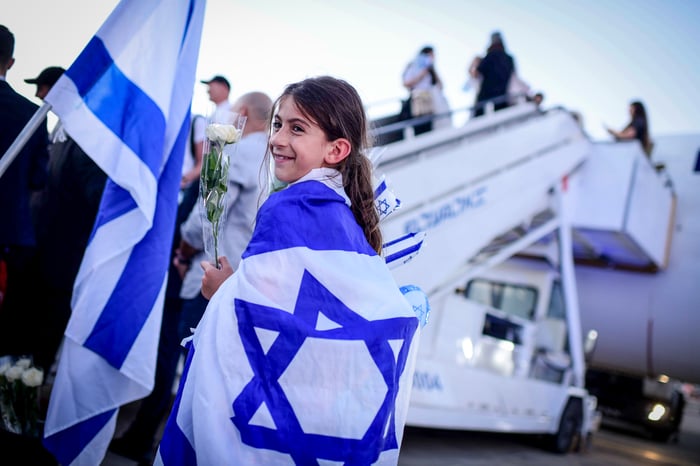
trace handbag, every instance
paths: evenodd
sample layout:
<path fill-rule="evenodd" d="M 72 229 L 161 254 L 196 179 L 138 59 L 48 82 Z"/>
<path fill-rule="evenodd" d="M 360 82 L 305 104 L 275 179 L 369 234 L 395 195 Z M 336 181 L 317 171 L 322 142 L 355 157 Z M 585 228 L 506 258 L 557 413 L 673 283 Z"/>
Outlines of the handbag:
<path fill-rule="evenodd" d="M 410 103 L 411 107 L 411 116 L 416 117 L 434 113 L 434 106 L 433 97 L 431 91 L 426 89 L 413 89 L 411 93 Z"/>

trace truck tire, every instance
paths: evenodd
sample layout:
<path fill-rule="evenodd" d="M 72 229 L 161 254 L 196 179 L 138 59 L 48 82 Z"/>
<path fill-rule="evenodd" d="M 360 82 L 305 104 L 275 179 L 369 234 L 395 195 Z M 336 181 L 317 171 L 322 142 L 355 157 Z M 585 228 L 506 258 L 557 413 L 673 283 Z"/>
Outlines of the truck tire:
<path fill-rule="evenodd" d="M 562 454 L 567 453 L 571 451 L 579 438 L 583 420 L 583 414 L 582 401 L 577 398 L 569 398 L 560 418 L 558 429 L 556 433 L 550 436 L 549 441 L 549 449 L 554 452 Z"/>

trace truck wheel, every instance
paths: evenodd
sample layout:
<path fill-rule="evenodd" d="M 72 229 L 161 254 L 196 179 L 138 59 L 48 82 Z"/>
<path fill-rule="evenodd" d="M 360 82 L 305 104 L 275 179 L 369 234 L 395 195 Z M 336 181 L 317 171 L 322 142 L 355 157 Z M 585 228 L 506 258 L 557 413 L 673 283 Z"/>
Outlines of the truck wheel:
<path fill-rule="evenodd" d="M 582 400 L 570 397 L 560 419 L 558 431 L 549 438 L 549 446 L 551 450 L 557 453 L 566 453 L 572 450 L 573 446 L 580 435 L 583 417 Z"/>

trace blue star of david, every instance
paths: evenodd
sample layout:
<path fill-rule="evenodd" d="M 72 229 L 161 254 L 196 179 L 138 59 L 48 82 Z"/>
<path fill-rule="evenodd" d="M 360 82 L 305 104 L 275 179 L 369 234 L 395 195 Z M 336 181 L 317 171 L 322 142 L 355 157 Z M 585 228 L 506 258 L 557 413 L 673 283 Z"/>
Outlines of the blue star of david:
<path fill-rule="evenodd" d="M 231 419 L 239 431 L 243 442 L 254 447 L 288 453 L 296 464 L 317 465 L 319 459 L 343 462 L 348 465 L 364 465 L 373 463 L 382 451 L 399 448 L 394 427 L 394 408 L 399 389 L 399 379 L 404 369 L 412 337 L 417 327 L 415 317 L 397 318 L 369 321 L 350 309 L 309 273 L 304 271 L 293 315 L 286 311 L 235 299 L 235 310 L 238 320 L 239 333 L 254 375 L 232 404 L 234 415 Z M 294 358 L 306 338 L 364 341 L 388 388 L 378 411 L 361 439 L 352 439 L 304 433 L 293 409 L 279 382 L 279 378 Z M 250 420 L 262 403 L 266 404 L 277 429 L 250 424 Z M 255 331 L 256 327 L 276 331 L 280 334 L 265 354 Z M 319 311 L 341 326 L 327 330 L 315 329 Z M 402 340 L 403 344 L 396 359 L 388 340 Z M 350 422 L 347 418 L 338 422 Z"/>
<path fill-rule="evenodd" d="M 386 199 L 382 199 L 378 200 L 378 208 L 381 215 L 385 214 L 390 210 L 390 206 Z"/>

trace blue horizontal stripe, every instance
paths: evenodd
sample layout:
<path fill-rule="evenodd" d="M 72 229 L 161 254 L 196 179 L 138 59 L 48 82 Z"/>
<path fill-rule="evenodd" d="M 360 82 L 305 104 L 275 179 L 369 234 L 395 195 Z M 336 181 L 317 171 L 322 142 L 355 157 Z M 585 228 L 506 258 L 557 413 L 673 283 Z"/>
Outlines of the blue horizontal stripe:
<path fill-rule="evenodd" d="M 384 243 L 383 248 L 387 248 L 393 245 L 407 240 L 411 238 L 416 236 L 419 232 L 413 232 L 405 235 L 394 240 Z"/>
<path fill-rule="evenodd" d="M 101 39 L 94 36 L 74 64 L 66 72 L 76 86 L 86 105 L 95 115 L 100 120 L 137 155 L 150 170 L 156 179 L 162 163 L 163 138 L 158 136 L 164 134 L 166 125 L 163 113 L 156 103 L 127 77 L 117 67 Z"/>
<path fill-rule="evenodd" d="M 386 182 L 384 181 L 382 181 L 376 189 L 375 188 L 374 195 L 375 199 L 379 197 L 386 189 Z"/>
<path fill-rule="evenodd" d="M 388 264 L 401 258 L 414 253 L 420 249 L 422 242 L 421 242 L 413 246 L 402 250 L 390 255 L 386 257 L 385 262 Z"/>
<path fill-rule="evenodd" d="M 363 254 L 376 255 L 366 239 L 363 232 L 343 198 L 321 182 L 317 181 L 304 181 L 290 186 L 270 196 L 259 211 L 252 239 L 241 257 L 245 258 L 257 254 L 294 247 L 306 247 L 313 250 L 335 250 L 352 251 Z M 284 236 L 278 233 L 283 230 Z"/>
<path fill-rule="evenodd" d="M 43 443 L 46 448 L 53 454 L 60 464 L 67 465 L 74 461 L 87 445 L 92 441 L 95 436 L 108 422 L 116 413 L 118 409 L 112 409 L 105 412 L 73 425 L 48 437 L 44 438 Z"/>
<path fill-rule="evenodd" d="M 189 127 L 189 114 L 182 123 L 177 139 L 158 185 L 158 194 L 152 227 L 133 249 L 112 294 L 107 302 L 84 345 L 102 356 L 115 368 L 121 367 L 149 315 L 155 303 L 168 270 L 177 206 L 177 200 L 183 155 Z M 161 308 L 155 312 L 162 312 Z"/>
<path fill-rule="evenodd" d="M 74 83 L 80 96 L 83 97 L 98 83 L 107 70 L 113 63 L 112 59 L 100 38 L 94 36 L 76 60 L 65 73 Z"/>

